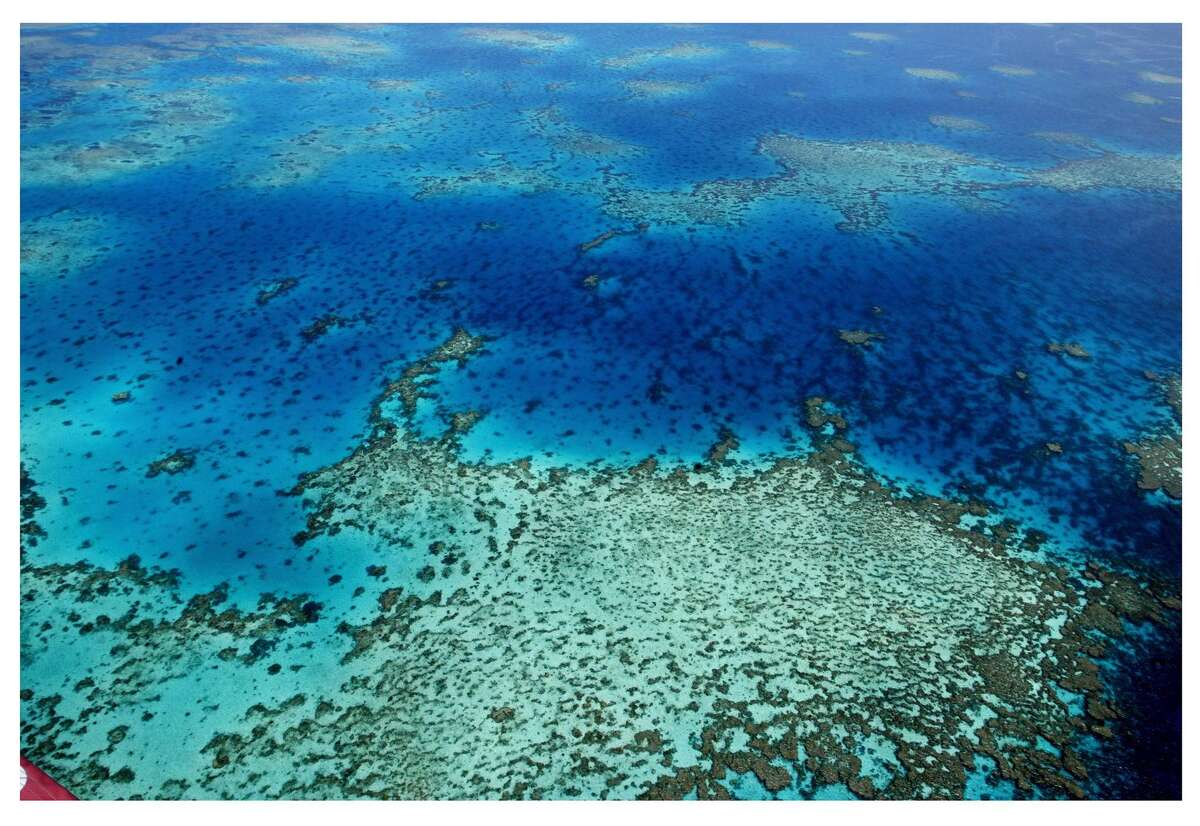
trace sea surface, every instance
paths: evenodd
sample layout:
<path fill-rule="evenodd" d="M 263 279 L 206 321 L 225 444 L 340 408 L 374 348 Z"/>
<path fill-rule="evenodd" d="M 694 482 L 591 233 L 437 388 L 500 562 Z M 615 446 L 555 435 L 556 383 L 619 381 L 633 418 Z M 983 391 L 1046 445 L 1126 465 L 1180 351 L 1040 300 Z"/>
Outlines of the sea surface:
<path fill-rule="evenodd" d="M 21 752 L 81 798 L 775 798 L 1179 798 L 1180 792 L 1181 328 L 1181 30 L 1179 26 L 856 25 L 252 26 L 67 25 L 21 28 Z"/>

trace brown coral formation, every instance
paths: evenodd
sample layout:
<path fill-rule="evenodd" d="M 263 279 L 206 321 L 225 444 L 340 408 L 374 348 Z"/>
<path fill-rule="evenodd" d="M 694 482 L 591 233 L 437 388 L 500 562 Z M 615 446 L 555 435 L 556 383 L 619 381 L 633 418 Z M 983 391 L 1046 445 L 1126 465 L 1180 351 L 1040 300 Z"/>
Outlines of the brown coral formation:
<path fill-rule="evenodd" d="M 436 382 L 436 377 L 445 363 L 454 362 L 460 367 L 464 366 L 469 358 L 482 352 L 488 340 L 485 336 L 473 336 L 461 327 L 448 339 L 426 356 L 407 365 L 399 378 L 387 383 L 372 406 L 371 423 L 377 426 L 386 425 L 381 406 L 393 399 L 400 399 L 403 416 L 409 420 L 415 412 L 418 401 L 422 398 L 435 399 L 436 395 L 430 392 Z"/>
<path fill-rule="evenodd" d="M 737 450 L 741 444 L 734 432 L 727 428 L 722 427 L 718 436 L 718 440 L 709 450 L 706 455 L 706 460 L 708 464 L 715 467 L 723 464 L 727 461 L 729 454 Z"/>
<path fill-rule="evenodd" d="M 1091 359 L 1091 355 L 1082 345 L 1077 342 L 1063 342 L 1051 341 L 1046 344 L 1046 350 L 1052 354 L 1068 356 L 1075 359 L 1084 360 Z"/>
<path fill-rule="evenodd" d="M 256 302 L 259 306 L 263 306 L 293 289 L 299 284 L 299 280 L 293 277 L 288 277 L 265 285 L 260 289 L 256 297 Z"/>
<path fill-rule="evenodd" d="M 23 461 L 20 467 L 20 530 L 22 547 L 27 544 L 35 548 L 39 539 L 46 537 L 46 532 L 38 523 L 35 518 L 37 512 L 45 508 L 47 503 L 44 497 L 37 492 L 37 483 L 29 474 Z"/>
<path fill-rule="evenodd" d="M 1137 487 L 1149 491 L 1160 490 L 1173 499 L 1182 500 L 1182 440 L 1174 436 L 1165 435 L 1155 439 L 1138 443 L 1124 442 L 1124 451 L 1137 457 L 1140 471 Z"/>
<path fill-rule="evenodd" d="M 194 466 L 197 451 L 192 449 L 180 449 L 152 462 L 147 469 L 146 477 L 152 478 L 161 474 L 174 475 L 190 469 Z"/>
<path fill-rule="evenodd" d="M 589 240 L 578 245 L 578 249 L 581 254 L 586 253 L 601 246 L 607 242 L 615 238 L 627 235 L 635 235 L 644 233 L 648 228 L 648 224 L 642 223 L 631 229 L 614 229 L 606 231 Z"/>
<path fill-rule="evenodd" d="M 870 348 L 875 341 L 879 341 L 884 339 L 883 335 L 875 332 L 863 330 L 838 330 L 838 337 L 844 342 L 852 346 L 866 348 Z"/>
<path fill-rule="evenodd" d="M 1139 473 L 1137 484 L 1140 489 L 1147 491 L 1159 491 L 1175 501 L 1182 501 L 1182 379 L 1178 374 L 1162 376 L 1152 371 L 1144 371 L 1144 377 L 1158 386 L 1163 402 L 1171 409 L 1174 421 L 1164 432 L 1159 432 L 1146 436 L 1137 442 L 1127 441 L 1122 445 L 1126 453 L 1137 458 Z"/>
<path fill-rule="evenodd" d="M 324 336 L 336 328 L 351 326 L 361 319 L 357 318 L 347 318 L 334 313 L 326 313 L 316 318 L 300 331 L 301 338 L 307 343 L 311 344 Z"/>

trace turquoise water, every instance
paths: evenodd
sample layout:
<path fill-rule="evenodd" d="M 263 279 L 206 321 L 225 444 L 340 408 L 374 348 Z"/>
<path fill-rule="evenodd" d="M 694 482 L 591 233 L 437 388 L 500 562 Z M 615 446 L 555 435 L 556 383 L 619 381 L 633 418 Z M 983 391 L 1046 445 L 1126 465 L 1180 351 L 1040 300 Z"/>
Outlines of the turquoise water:
<path fill-rule="evenodd" d="M 1175 26 L 229 26 L 82 26 L 22 28 L 22 751 L 81 798 L 1179 797 L 1181 31 Z"/>

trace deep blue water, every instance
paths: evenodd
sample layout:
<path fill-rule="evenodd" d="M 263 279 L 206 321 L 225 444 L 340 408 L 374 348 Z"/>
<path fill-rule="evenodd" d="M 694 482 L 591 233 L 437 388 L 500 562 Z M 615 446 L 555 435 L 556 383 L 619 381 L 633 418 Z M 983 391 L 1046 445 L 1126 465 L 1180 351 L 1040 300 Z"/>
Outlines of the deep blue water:
<path fill-rule="evenodd" d="M 49 537 L 26 551 L 29 562 L 113 565 L 130 555 L 180 573 L 186 595 L 230 581 L 232 601 L 252 605 L 260 592 L 323 594 L 331 572 L 360 572 L 371 556 L 347 536 L 298 550 L 290 540 L 306 519 L 300 499 L 280 495 L 301 475 L 342 459 L 366 435 L 368 411 L 391 367 L 421 358 L 458 326 L 492 338 L 489 357 L 442 379 L 445 406 L 487 411 L 461 444 L 468 462 L 533 457 L 535 466 L 628 465 L 649 454 L 686 465 L 701 461 L 721 426 L 739 434 L 739 458 L 757 466 L 807 448 L 802 401 L 815 394 L 834 401 L 850 420 L 862 462 L 912 491 L 972 497 L 1049 536 L 1049 554 L 1064 561 L 1097 559 L 1171 582 L 1179 577 L 1180 503 L 1137 488 L 1137 465 L 1120 445 L 1177 428 L 1160 386 L 1142 375 L 1181 373 L 1181 215 L 1178 182 L 1057 188 L 1027 183 L 1032 172 L 1087 158 L 1180 157 L 1180 86 L 1140 75 L 1180 76 L 1179 26 L 998 26 L 583 26 L 541 27 L 570 39 L 542 49 L 464 37 L 459 26 L 381 27 L 344 32 L 362 51 L 229 30 L 129 25 L 22 32 L 22 243 L 47 226 L 68 259 L 23 266 L 21 288 L 22 460 L 48 503 L 36 518 Z M 640 222 L 605 210 L 604 180 L 632 190 L 687 190 L 703 181 L 765 179 L 780 170 L 758 141 L 777 132 L 826 143 L 931 144 L 978 158 L 978 180 L 998 183 L 959 202 L 925 180 L 897 193 L 891 173 L 868 172 L 858 198 L 885 203 L 887 218 L 869 229 L 848 232 L 837 209 L 841 181 L 831 176 L 810 193 L 760 200 L 734 223 L 675 223 L 650 210 Z M 1117 681 L 1131 709 L 1130 759 L 1104 788 L 1110 796 L 1177 796 L 1178 747 L 1179 732 L 1178 630 L 1163 632 L 1149 673 L 1133 658 Z M 530 112 L 554 105 L 556 122 L 632 149 L 573 150 L 531 130 Z M 536 170 L 538 185 L 490 180 L 447 195 L 417 197 L 427 180 L 506 168 Z M 626 68 L 604 66 L 604 59 L 680 43 L 701 44 L 712 54 L 649 57 Z M 193 469 L 147 478 L 151 462 L 179 449 L 196 452 Z M 115 161 L 72 161 L 69 151 L 130 139 Z M 629 80 L 690 84 L 676 96 L 638 95 Z M 866 348 L 845 343 L 838 330 L 868 330 L 884 336 Z M 297 285 L 262 305 L 255 300 L 263 286 L 290 277 Z M 301 331 L 328 313 L 344 321 L 309 342 Z M 305 165 L 299 178 L 271 177 L 290 152 Z M 953 130 L 930 123 L 931 114 L 970 119 L 975 126 Z M 1086 360 L 1047 351 L 1048 342 L 1078 342 Z M 955 80 L 913 76 L 908 66 L 956 72 Z M 29 669 L 25 683 L 51 683 L 54 667 Z M 614 228 L 626 232 L 584 252 L 579 246 Z M 1048 140 L 1038 132 L 1072 133 L 1091 143 Z M 408 89 L 371 86 L 384 77 L 413 81 Z M 893 35 L 889 41 L 850 36 L 863 29 Z"/>

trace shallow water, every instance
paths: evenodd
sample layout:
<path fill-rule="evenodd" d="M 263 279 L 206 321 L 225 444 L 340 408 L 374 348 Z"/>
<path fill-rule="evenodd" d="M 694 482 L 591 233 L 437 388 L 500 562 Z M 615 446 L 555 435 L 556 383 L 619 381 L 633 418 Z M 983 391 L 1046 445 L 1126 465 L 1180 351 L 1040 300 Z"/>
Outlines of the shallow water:
<path fill-rule="evenodd" d="M 22 751 L 81 797 L 1178 797 L 1181 371 L 1180 28 L 1169 26 L 837 26 L 273 27 L 82 26 L 22 29 Z"/>

